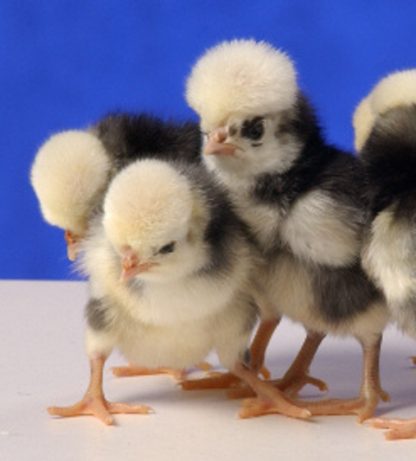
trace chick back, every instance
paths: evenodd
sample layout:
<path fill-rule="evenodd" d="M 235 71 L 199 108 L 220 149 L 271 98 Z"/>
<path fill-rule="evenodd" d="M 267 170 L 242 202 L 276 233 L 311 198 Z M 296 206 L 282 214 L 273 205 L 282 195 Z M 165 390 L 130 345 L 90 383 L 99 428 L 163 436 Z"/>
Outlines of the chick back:
<path fill-rule="evenodd" d="M 416 105 L 396 107 L 379 116 L 369 137 L 362 150 L 361 157 L 366 169 L 368 180 L 368 194 L 371 201 L 372 218 L 362 253 L 363 264 L 366 270 L 385 294 L 389 307 L 400 327 L 407 332 L 416 337 L 416 259 L 415 255 L 416 245 Z"/>
<path fill-rule="evenodd" d="M 176 160 L 180 159 L 185 162 L 198 163 L 200 159 L 200 155 L 202 139 L 198 124 L 190 121 L 183 122 L 169 121 L 164 121 L 160 118 L 145 114 L 111 113 L 99 121 L 94 128 L 96 134 L 103 144 L 117 171 L 133 161 L 142 158 L 156 158 L 164 160 Z"/>

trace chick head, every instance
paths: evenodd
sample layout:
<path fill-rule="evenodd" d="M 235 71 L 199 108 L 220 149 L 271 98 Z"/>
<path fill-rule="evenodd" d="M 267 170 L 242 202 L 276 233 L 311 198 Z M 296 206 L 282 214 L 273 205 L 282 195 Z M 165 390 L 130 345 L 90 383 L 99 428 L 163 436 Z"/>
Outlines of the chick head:
<path fill-rule="evenodd" d="M 353 117 L 353 125 L 355 133 L 355 146 L 358 151 L 362 149 L 368 138 L 376 121 L 377 117 L 398 106 L 406 106 L 416 104 L 416 69 L 411 69 L 392 73 L 381 80 L 372 90 L 367 97 L 362 100 L 355 110 Z"/>
<path fill-rule="evenodd" d="M 56 134 L 49 138 L 40 148 L 35 158 L 31 171 L 31 182 L 39 201 L 42 214 L 47 222 L 64 230 L 68 246 L 68 256 L 73 260 L 75 256 L 75 244 L 86 232 L 91 211 L 96 204 L 107 183 L 110 169 L 110 164 L 104 148 L 100 141 L 91 133 L 73 130 Z"/>
<path fill-rule="evenodd" d="M 208 161 L 219 162 L 223 168 L 236 168 L 253 172 L 259 164 L 263 168 L 273 167 L 273 163 L 279 162 L 275 154 L 282 144 L 287 144 L 284 136 L 279 136 L 279 129 L 285 122 L 288 112 L 292 110 L 297 100 L 298 90 L 294 65 L 286 54 L 266 43 L 252 40 L 236 40 L 222 43 L 206 52 L 196 63 L 187 81 L 186 96 L 188 103 L 200 115 L 201 129 L 206 134 L 204 152 L 209 155 L 214 153 L 216 158 Z"/>
<path fill-rule="evenodd" d="M 105 199 L 103 223 L 106 235 L 121 260 L 122 280 L 128 280 L 134 277 L 150 280 L 162 280 L 178 278 L 195 270 L 204 258 L 204 249 L 194 220 L 196 207 L 194 194 L 189 180 L 170 164 L 162 161 L 149 159 L 137 161 L 124 169 L 112 181 Z"/>

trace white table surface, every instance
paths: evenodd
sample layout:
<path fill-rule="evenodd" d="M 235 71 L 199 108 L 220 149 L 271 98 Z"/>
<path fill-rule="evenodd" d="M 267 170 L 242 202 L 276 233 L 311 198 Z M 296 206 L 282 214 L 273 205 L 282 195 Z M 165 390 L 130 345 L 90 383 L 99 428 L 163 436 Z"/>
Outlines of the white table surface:
<path fill-rule="evenodd" d="M 83 309 L 87 295 L 86 284 L 81 282 L 52 282 L 4 281 L 0 284 L 1 319 L 0 324 L 0 461 L 6 461 L 161 460 L 196 461 L 215 460 L 338 460 L 416 460 L 416 441 L 386 442 L 381 431 L 356 423 L 353 416 L 322 417 L 306 422 L 275 415 L 247 420 L 237 419 L 240 402 L 227 400 L 222 391 L 183 392 L 167 376 L 116 378 L 106 369 L 104 385 L 109 400 L 129 401 L 148 404 L 156 411 L 151 415 L 116 415 L 116 425 L 107 427 L 92 417 L 61 419 L 52 418 L 46 412 L 47 405 L 65 405 L 74 403 L 83 395 L 89 374 L 83 343 Z M 378 413 L 404 417 L 416 416 L 416 367 L 412 367 L 408 357 L 416 352 L 416 344 L 390 327 L 385 335 L 382 357 L 382 380 L 385 389 L 391 393 L 392 402 L 380 405 Z M 329 396 L 352 397 L 359 389 L 361 358 L 360 348 L 354 340 L 329 338 L 322 344 L 312 368 L 313 375 L 326 380 L 330 388 Z M 293 357 L 304 336 L 302 328 L 285 321 L 275 334 L 269 351 L 268 364 L 275 375 L 280 375 Z M 109 359 L 109 365 L 124 364 L 123 358 L 115 354 Z M 317 396 L 319 392 L 308 386 L 302 394 L 306 397 Z"/>

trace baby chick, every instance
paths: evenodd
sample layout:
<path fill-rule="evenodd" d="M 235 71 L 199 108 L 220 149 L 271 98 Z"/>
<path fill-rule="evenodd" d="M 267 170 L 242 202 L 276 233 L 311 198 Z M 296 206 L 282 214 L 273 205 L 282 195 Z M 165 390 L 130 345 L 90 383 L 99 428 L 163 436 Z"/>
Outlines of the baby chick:
<path fill-rule="evenodd" d="M 416 245 L 416 69 L 394 73 L 382 79 L 356 109 L 353 120 L 355 131 L 355 143 L 368 174 L 372 216 L 362 254 L 363 265 L 367 272 L 384 293 L 392 316 L 403 331 L 416 338 L 416 260 L 414 253 Z M 416 418 L 408 421 L 378 419 L 372 422 L 377 427 L 389 429 L 385 436 L 389 439 L 416 438 Z"/>
<path fill-rule="evenodd" d="M 52 415 L 69 416 L 93 414 L 107 424 L 112 424 L 112 413 L 148 413 L 150 408 L 140 405 L 114 404 L 106 401 L 102 388 L 102 373 L 105 360 L 115 346 L 132 362 L 149 367 L 166 366 L 180 368 L 199 362 L 213 349 L 217 352 L 221 363 L 253 388 L 260 398 L 278 407 L 283 414 L 301 418 L 310 417 L 310 411 L 295 406 L 276 389 L 261 380 L 243 362 L 250 333 L 256 319 L 256 309 L 248 293 L 252 262 L 252 250 L 245 227 L 235 214 L 231 204 L 223 190 L 203 168 L 184 163 L 171 163 L 147 159 L 137 161 L 125 168 L 113 179 L 105 198 L 102 217 L 97 217 L 84 243 L 81 262 L 83 270 L 90 277 L 90 300 L 86 309 L 87 324 L 86 341 L 91 368 L 91 381 L 84 398 L 72 407 L 53 407 L 48 410 Z"/>
<path fill-rule="evenodd" d="M 114 113 L 105 117 L 88 131 L 74 130 L 55 134 L 43 144 L 37 153 L 31 172 L 31 181 L 39 201 L 42 213 L 46 221 L 65 230 L 69 259 L 75 260 L 80 241 L 86 233 L 92 216 L 101 205 L 104 194 L 110 179 L 122 168 L 136 159 L 152 157 L 163 158 L 179 158 L 191 162 L 198 162 L 200 157 L 201 138 L 199 128 L 195 123 L 165 122 L 158 118 L 143 114 L 134 114 Z"/>
<path fill-rule="evenodd" d="M 353 335 L 360 341 L 364 352 L 363 384 L 359 398 L 346 401 L 323 401 L 309 407 L 314 414 L 341 414 L 347 412 L 359 412 L 361 421 L 372 415 L 379 398 L 387 399 L 379 384 L 378 358 L 382 332 L 388 320 L 388 314 L 381 295 L 365 275 L 360 265 L 360 249 L 367 208 L 361 193 L 364 175 L 361 165 L 355 158 L 327 144 L 322 135 L 312 108 L 297 86 L 295 69 L 288 56 L 266 43 L 250 40 L 237 40 L 223 43 L 209 50 L 197 61 L 187 81 L 186 95 L 189 105 L 199 114 L 202 131 L 206 134 L 204 159 L 206 164 L 228 188 L 239 215 L 250 228 L 263 254 L 263 264 L 256 269 L 257 291 L 256 300 L 262 311 L 263 322 L 259 330 L 265 329 L 268 335 L 256 339 L 262 345 L 257 354 L 260 361 L 272 329 L 283 314 L 304 325 L 309 333 L 303 348 L 282 382 L 306 384 L 309 365 L 324 335 Z M 273 411 L 254 408 L 252 413 Z"/>

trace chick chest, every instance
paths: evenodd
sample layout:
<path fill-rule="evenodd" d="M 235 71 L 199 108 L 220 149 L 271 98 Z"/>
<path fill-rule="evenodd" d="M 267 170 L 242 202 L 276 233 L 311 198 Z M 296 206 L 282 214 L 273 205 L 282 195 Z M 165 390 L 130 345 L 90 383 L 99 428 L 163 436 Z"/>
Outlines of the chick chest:
<path fill-rule="evenodd" d="M 197 320 L 169 325 L 158 326 L 146 324 L 136 320 L 126 318 L 119 323 L 118 340 L 117 346 L 129 362 L 146 367 L 166 367 L 183 368 L 191 366 L 203 360 L 213 347 L 212 325 L 209 319 Z"/>
<path fill-rule="evenodd" d="M 224 309 L 235 289 L 224 281 L 212 281 L 205 277 L 191 277 L 185 279 L 175 280 L 164 283 L 136 281 L 121 288 L 118 292 L 121 301 L 120 307 L 128 317 L 148 325 L 159 326 L 172 326 L 188 322 L 201 320 Z"/>

